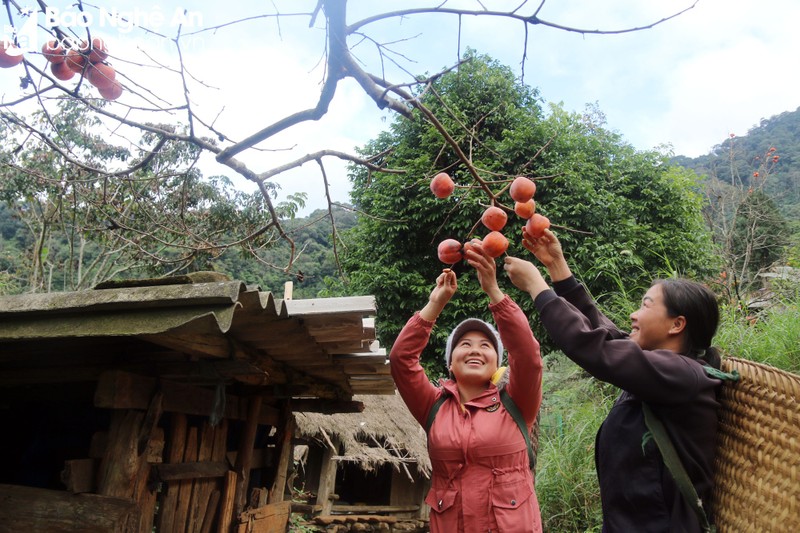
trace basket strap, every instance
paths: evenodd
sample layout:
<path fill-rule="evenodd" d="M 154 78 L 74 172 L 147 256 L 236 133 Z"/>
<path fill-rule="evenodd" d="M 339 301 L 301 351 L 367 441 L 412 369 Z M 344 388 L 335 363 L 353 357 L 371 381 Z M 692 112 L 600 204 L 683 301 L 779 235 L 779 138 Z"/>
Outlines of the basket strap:
<path fill-rule="evenodd" d="M 719 379 L 723 381 L 729 381 L 736 382 L 740 380 L 740 375 L 738 371 L 734 369 L 731 373 L 727 373 L 719 369 L 706 365 L 702 365 L 707 375 Z"/>
<path fill-rule="evenodd" d="M 696 514 L 704 532 L 716 532 L 715 527 L 709 523 L 701 501 L 688 475 L 685 470 L 661 420 L 657 417 L 648 404 L 642 402 L 642 406 L 645 422 L 662 455 L 664 462 L 676 483 L 684 498 Z"/>

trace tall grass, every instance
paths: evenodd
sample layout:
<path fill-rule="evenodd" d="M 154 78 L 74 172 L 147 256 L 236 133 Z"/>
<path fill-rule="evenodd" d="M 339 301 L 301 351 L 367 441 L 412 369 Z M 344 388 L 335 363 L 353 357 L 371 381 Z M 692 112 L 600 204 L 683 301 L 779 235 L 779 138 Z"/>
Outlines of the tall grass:
<path fill-rule="evenodd" d="M 800 300 L 796 299 L 792 301 L 785 301 L 757 314 L 747 316 L 735 307 L 730 307 L 722 309 L 722 319 L 714 343 L 728 355 L 763 363 L 794 373 L 800 373 Z"/>
<path fill-rule="evenodd" d="M 544 532 L 593 532 L 601 530 L 602 521 L 598 485 L 594 463 L 594 441 L 596 432 L 609 410 L 615 393 L 611 388 L 593 379 L 560 353 L 548 355 L 546 359 L 547 368 L 544 380 L 544 401 L 541 412 L 539 449 L 537 463 L 536 490 L 540 505 Z"/>

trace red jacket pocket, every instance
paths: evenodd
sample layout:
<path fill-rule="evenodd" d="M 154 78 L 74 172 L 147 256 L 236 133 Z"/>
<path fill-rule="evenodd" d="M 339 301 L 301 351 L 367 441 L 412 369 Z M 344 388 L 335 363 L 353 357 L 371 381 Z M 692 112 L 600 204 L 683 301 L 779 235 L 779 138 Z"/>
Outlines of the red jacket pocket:
<path fill-rule="evenodd" d="M 446 511 L 454 505 L 458 492 L 457 490 L 439 490 L 431 489 L 425 499 L 425 502 L 430 506 L 432 511 L 439 513 L 442 513 Z"/>

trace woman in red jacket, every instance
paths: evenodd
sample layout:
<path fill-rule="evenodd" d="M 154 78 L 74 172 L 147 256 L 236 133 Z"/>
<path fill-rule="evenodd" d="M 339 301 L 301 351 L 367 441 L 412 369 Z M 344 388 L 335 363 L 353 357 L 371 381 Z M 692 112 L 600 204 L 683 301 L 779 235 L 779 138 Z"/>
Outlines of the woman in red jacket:
<path fill-rule="evenodd" d="M 456 274 L 447 268 L 438 277 L 427 304 L 410 318 L 393 345 L 390 356 L 391 371 L 399 392 L 414 417 L 424 428 L 432 407 L 443 394 L 445 398 L 428 433 L 428 446 L 433 470 L 432 487 L 426 499 L 431 508 L 430 525 L 432 533 L 475 532 L 541 533 L 541 520 L 528 458 L 526 442 L 516 422 L 502 404 L 497 381 L 501 374 L 507 374 L 506 390 L 522 414 L 528 430 L 535 420 L 541 403 L 542 363 L 538 344 L 521 309 L 498 288 L 495 262 L 478 248 L 466 255 L 467 262 L 476 269 L 481 287 L 489 298 L 489 306 L 498 329 L 479 319 L 467 319 L 454 329 L 447 341 L 445 359 L 451 378 L 441 380 L 439 387 L 430 382 L 419 362 L 419 356 L 427 344 L 436 319 L 457 290 Z M 509 371 L 504 373 L 501 365 L 504 345 L 508 351 Z"/>
<path fill-rule="evenodd" d="M 707 503 L 711 496 L 718 402 L 715 395 L 721 384 L 721 373 L 706 368 L 720 368 L 719 353 L 710 345 L 718 324 L 719 314 L 716 296 L 701 284 L 685 279 L 657 280 L 647 291 L 638 310 L 631 314 L 631 332 L 623 332 L 600 312 L 584 287 L 575 280 L 565 259 L 558 239 L 548 230 L 538 239 L 524 232 L 523 243 L 547 269 L 554 286 L 551 290 L 536 267 L 529 262 L 514 258 L 505 259 L 515 265 L 509 272 L 513 284 L 530 294 L 540 315 L 542 323 L 555 343 L 565 354 L 597 379 L 610 383 L 621 389 L 621 393 L 599 430 L 595 441 L 595 457 L 603 514 L 603 531 L 608 533 L 701 532 L 700 521 L 690 505 L 683 497 L 652 438 L 644 438 L 649 431 L 644 420 L 642 404 L 646 402 L 665 426 L 680 459 L 701 501 Z"/>

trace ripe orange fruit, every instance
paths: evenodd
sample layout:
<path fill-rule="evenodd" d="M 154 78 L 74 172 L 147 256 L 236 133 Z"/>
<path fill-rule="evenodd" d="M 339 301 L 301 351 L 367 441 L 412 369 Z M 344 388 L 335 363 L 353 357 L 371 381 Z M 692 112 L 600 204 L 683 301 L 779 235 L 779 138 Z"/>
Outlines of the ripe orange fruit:
<path fill-rule="evenodd" d="M 77 73 L 82 73 L 85 65 L 88 59 L 78 50 L 72 48 L 67 51 L 66 56 L 66 63 L 70 69 Z"/>
<path fill-rule="evenodd" d="M 536 189 L 536 185 L 533 181 L 526 177 L 518 177 L 513 180 L 509 191 L 511 198 L 517 202 L 525 203 L 535 195 Z"/>
<path fill-rule="evenodd" d="M 109 54 L 104 39 L 98 37 L 92 38 L 92 43 L 88 58 L 91 63 L 100 63 L 107 60 Z M 88 47 L 88 44 L 84 41 L 83 45 Z M 86 50 L 86 47 L 81 49 Z"/>
<path fill-rule="evenodd" d="M 495 231 L 501 231 L 506 224 L 507 220 L 507 213 L 502 209 L 495 206 L 489 206 L 484 212 L 481 219 L 483 224 L 490 230 Z"/>
<path fill-rule="evenodd" d="M 550 228 L 550 222 L 548 218 L 540 214 L 536 213 L 527 221 L 525 228 L 528 234 L 536 238 L 540 237 L 544 234 L 544 230 Z"/>
<path fill-rule="evenodd" d="M 98 87 L 98 91 L 102 97 L 108 100 L 115 100 L 121 96 L 123 89 L 122 85 L 118 81 L 114 80 L 108 88 L 102 88 Z"/>
<path fill-rule="evenodd" d="M 438 245 L 438 249 L 437 251 L 439 260 L 446 264 L 453 264 L 462 260 L 462 245 L 458 240 L 452 239 L 445 239 Z"/>
<path fill-rule="evenodd" d="M 90 83 L 99 89 L 109 89 L 115 81 L 115 69 L 109 65 L 101 63 L 91 64 L 87 67 L 85 76 Z"/>
<path fill-rule="evenodd" d="M 535 210 L 535 202 L 532 198 L 526 202 L 515 202 L 514 210 L 517 215 L 524 219 L 528 219 L 534 214 Z"/>
<path fill-rule="evenodd" d="M 51 63 L 50 66 L 51 73 L 59 80 L 66 81 L 72 78 L 76 73 L 68 66 L 66 62 L 62 61 L 57 63 Z"/>
<path fill-rule="evenodd" d="M 0 68 L 9 68 L 20 64 L 24 58 L 22 51 L 17 46 L 5 39 L 0 42 Z"/>
<path fill-rule="evenodd" d="M 505 253 L 509 245 L 509 241 L 503 234 L 498 231 L 492 231 L 483 238 L 482 245 L 483 251 L 492 258 L 496 258 Z"/>
<path fill-rule="evenodd" d="M 447 173 L 441 172 L 433 177 L 430 184 L 430 189 L 436 197 L 441 199 L 449 197 L 453 193 L 455 186 L 454 182 Z"/>
<path fill-rule="evenodd" d="M 51 63 L 62 63 L 66 60 L 65 50 L 59 41 L 55 40 L 51 40 L 42 45 L 42 53 L 47 60 Z"/>

